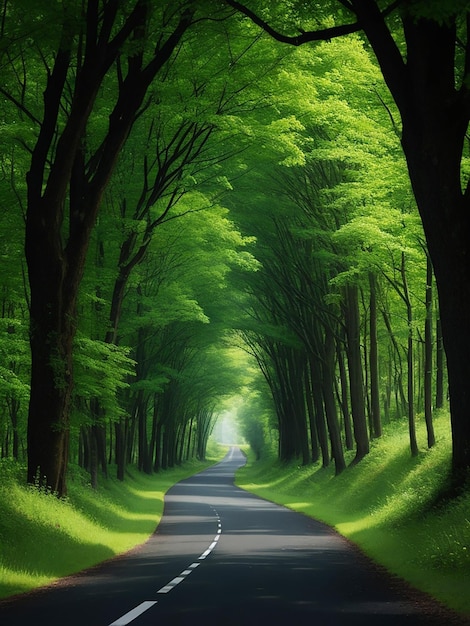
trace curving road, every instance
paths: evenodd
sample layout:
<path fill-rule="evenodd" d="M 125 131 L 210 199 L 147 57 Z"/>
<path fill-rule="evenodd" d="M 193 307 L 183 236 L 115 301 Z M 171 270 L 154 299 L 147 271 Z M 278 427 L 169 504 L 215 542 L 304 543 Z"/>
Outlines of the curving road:
<path fill-rule="evenodd" d="M 128 626 L 164 626 L 213 624 L 246 626 L 257 625 L 314 624 L 318 626 L 445 626 L 461 622 L 375 567 L 346 541 L 325 525 L 249 494 L 233 485 L 234 471 L 244 463 L 244 456 L 233 447 L 221 463 L 174 486 L 166 495 L 164 515 L 157 531 L 145 545 L 127 554 L 39 591 L 0 603 L 0 625 L 5 626 Z"/>

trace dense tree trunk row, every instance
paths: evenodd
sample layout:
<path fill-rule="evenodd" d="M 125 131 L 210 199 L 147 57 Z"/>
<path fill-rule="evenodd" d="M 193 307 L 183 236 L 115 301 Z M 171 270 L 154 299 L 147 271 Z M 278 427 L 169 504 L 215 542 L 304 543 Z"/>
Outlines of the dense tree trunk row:
<path fill-rule="evenodd" d="M 250 279 L 251 312 L 242 333 L 250 352 L 255 355 L 270 389 L 277 418 L 280 459 L 286 461 L 296 459 L 303 463 L 320 460 L 324 468 L 334 461 L 337 474 L 346 468 L 345 453 L 350 450 L 355 453 L 348 457 L 351 464 L 359 463 L 369 452 L 371 438 L 381 437 L 383 421 L 408 419 L 411 454 L 416 455 L 422 442 L 418 442 L 416 432 L 417 406 L 422 407 L 428 435 L 427 446 L 434 446 L 432 392 L 441 396 L 443 363 L 438 358 L 440 348 L 431 333 L 433 314 L 432 290 L 433 278 L 429 257 L 417 241 L 412 278 L 409 274 L 405 252 L 398 247 L 391 259 L 382 265 L 380 272 L 366 267 L 363 273 L 350 271 L 345 262 L 347 255 L 335 240 L 333 224 L 339 229 L 348 219 L 346 214 L 334 216 L 321 202 L 321 195 L 315 192 L 324 183 L 324 168 L 310 168 L 311 179 L 306 178 L 305 171 L 292 173 L 287 185 L 288 215 L 273 221 L 272 229 L 253 227 L 260 242 L 262 269 Z M 426 298 L 415 297 L 413 290 L 425 284 Z M 338 183 L 337 171 L 331 180 L 331 186 Z M 423 377 L 423 385 L 417 383 Z"/>

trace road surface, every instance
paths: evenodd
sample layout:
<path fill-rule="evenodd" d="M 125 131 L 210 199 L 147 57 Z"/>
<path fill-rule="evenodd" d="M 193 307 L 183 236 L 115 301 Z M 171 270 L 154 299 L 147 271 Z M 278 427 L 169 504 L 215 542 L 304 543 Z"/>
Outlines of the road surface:
<path fill-rule="evenodd" d="M 453 622 L 451 616 L 375 567 L 345 540 L 325 525 L 249 494 L 233 485 L 234 471 L 244 463 L 244 456 L 233 447 L 221 463 L 174 486 L 165 497 L 165 511 L 157 531 L 147 543 L 127 554 L 41 590 L 0 603 L 0 625 L 5 626 L 179 626 L 219 625 L 258 626 L 294 625 L 339 626 L 447 626 Z"/>

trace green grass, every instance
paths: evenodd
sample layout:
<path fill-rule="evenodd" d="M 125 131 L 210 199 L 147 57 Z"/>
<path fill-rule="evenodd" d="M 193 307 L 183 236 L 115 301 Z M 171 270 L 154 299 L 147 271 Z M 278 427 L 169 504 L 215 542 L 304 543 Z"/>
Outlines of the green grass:
<path fill-rule="evenodd" d="M 296 464 L 282 465 L 271 457 L 259 462 L 251 461 L 236 474 L 238 485 L 263 497 L 325 522 L 358 545 L 363 551 L 390 571 L 430 594 L 449 607 L 468 616 L 470 611 L 470 492 L 447 505 L 439 507 L 432 505 L 448 474 L 450 454 L 449 418 L 440 414 L 435 421 L 437 445 L 430 450 L 426 450 L 424 426 L 420 420 L 418 424 L 418 438 L 423 444 L 418 457 L 412 458 L 409 451 L 407 427 L 406 422 L 388 429 L 382 439 L 372 442 L 371 453 L 360 463 L 335 477 L 333 468 L 322 469 L 318 465 L 301 467 Z"/>
<path fill-rule="evenodd" d="M 154 531 L 162 515 L 164 494 L 175 483 L 203 469 L 222 457 L 226 449 L 210 447 L 207 463 L 194 462 L 150 476 L 143 475 L 131 467 L 124 483 L 113 478 L 101 479 L 98 491 L 89 487 L 87 474 L 76 468 L 71 468 L 67 499 L 60 499 L 49 493 L 41 492 L 24 484 L 24 469 L 9 461 L 0 461 L 0 598 L 28 591 L 36 587 L 48 584 L 59 578 L 76 572 L 117 555 L 145 542 Z"/>

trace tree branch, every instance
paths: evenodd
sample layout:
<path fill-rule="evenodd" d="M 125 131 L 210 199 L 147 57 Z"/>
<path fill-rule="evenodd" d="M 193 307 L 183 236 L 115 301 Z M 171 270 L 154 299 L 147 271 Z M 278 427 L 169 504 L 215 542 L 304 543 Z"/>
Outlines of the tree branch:
<path fill-rule="evenodd" d="M 248 17 L 257 25 L 277 41 L 297 46 L 313 41 L 319 41 L 328 40 L 362 30 L 361 23 L 357 21 L 352 23 L 314 31 L 305 31 L 296 36 L 288 36 L 278 32 L 247 7 L 235 0 L 225 0 L 227 4 Z"/>
<path fill-rule="evenodd" d="M 11 94 L 1 87 L 0 88 L 0 93 L 8 99 L 33 122 L 39 126 L 41 125 L 40 120 L 33 115 L 24 105 Z"/>

